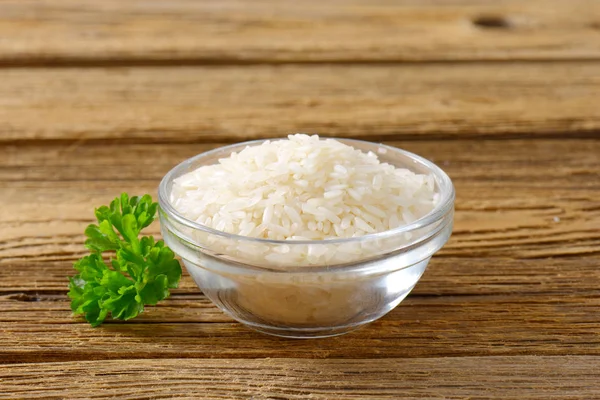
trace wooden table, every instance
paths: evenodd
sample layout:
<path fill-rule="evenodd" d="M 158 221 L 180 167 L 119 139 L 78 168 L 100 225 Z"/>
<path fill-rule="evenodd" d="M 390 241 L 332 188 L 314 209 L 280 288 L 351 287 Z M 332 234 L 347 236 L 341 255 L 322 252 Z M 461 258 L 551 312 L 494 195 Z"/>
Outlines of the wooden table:
<path fill-rule="evenodd" d="M 177 0 L 103 1 L 2 0 L 0 10 L 0 398 L 76 397 L 175 398 L 360 399 L 364 398 L 529 399 L 600 398 L 600 2 L 595 0 L 500 1 L 448 0 L 319 0 L 289 1 Z M 83 231 L 95 208 L 122 192 L 154 194 L 163 174 L 183 159 L 222 144 L 262 137 L 278 137 L 298 131 L 383 141 L 433 159 L 452 176 L 457 190 L 455 231 L 448 245 L 434 257 L 422 281 L 403 304 L 376 323 L 346 336 L 316 340 L 285 340 L 254 333 L 217 310 L 199 291 L 187 274 L 171 298 L 127 323 L 110 322 L 96 329 L 71 316 L 66 288 L 73 261 L 84 254 Z"/>

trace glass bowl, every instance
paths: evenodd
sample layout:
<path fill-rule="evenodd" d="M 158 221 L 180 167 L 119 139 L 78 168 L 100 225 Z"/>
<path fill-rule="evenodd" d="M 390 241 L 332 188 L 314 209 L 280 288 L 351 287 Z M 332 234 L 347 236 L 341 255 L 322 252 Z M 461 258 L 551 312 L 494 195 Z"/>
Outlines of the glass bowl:
<path fill-rule="evenodd" d="M 241 236 L 218 231 L 185 218 L 171 205 L 170 196 L 174 179 L 201 166 L 218 163 L 219 159 L 250 146 L 261 144 L 264 140 L 241 143 L 219 148 L 193 157 L 179 164 L 165 175 L 159 186 L 159 216 L 162 234 L 167 245 L 181 258 L 188 271 L 204 294 L 222 310 L 235 319 L 261 332 L 284 337 L 303 338 L 333 336 L 348 332 L 383 316 L 395 307 L 409 294 L 424 272 L 432 255 L 446 243 L 452 232 L 455 192 L 450 178 L 435 164 L 419 156 L 390 146 L 357 140 L 336 139 L 363 151 L 376 153 L 381 161 L 419 173 L 433 175 L 439 199 L 437 206 L 430 213 L 410 224 L 391 230 L 359 237 L 312 241 L 274 240 Z"/>

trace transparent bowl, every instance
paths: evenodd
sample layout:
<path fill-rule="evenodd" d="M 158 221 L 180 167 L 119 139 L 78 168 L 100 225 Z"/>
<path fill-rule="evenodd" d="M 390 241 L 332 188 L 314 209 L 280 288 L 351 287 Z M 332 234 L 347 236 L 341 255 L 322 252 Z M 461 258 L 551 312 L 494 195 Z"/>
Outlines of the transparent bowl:
<path fill-rule="evenodd" d="M 262 144 L 262 140 L 226 146 L 198 155 L 183 162 L 166 174 L 159 186 L 159 216 L 164 240 L 182 260 L 188 271 L 204 294 L 222 310 L 235 319 L 261 332 L 284 337 L 301 338 L 333 336 L 348 332 L 383 316 L 395 307 L 409 294 L 424 272 L 432 255 L 446 243 L 452 232 L 455 193 L 451 180 L 439 167 L 420 156 L 385 145 L 355 140 L 337 139 L 344 143 L 366 152 L 372 151 L 379 155 L 379 160 L 420 173 L 432 174 L 440 200 L 435 209 L 425 216 L 408 225 L 391 230 L 359 237 L 314 241 L 283 241 L 246 237 L 218 231 L 187 219 L 176 211 L 169 200 L 174 179 L 201 166 L 215 164 L 221 159 L 250 146 Z"/>

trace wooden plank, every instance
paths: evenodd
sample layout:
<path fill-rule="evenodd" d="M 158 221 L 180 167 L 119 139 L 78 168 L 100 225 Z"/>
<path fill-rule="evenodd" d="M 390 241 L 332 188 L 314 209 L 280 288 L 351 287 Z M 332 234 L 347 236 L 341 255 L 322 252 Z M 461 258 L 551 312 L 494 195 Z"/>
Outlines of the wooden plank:
<path fill-rule="evenodd" d="M 537 294 L 450 296 L 411 296 L 383 318 L 350 334 L 334 338 L 309 340 L 291 340 L 272 337 L 252 331 L 241 324 L 233 322 L 196 295 L 176 295 L 159 306 L 150 308 L 138 318 L 124 323 L 111 321 L 98 328 L 91 328 L 84 320 L 71 318 L 68 300 L 64 295 L 37 295 L 32 302 L 18 295 L 1 296 L 0 363 L 12 363 L 119 359 L 188 358 L 390 358 L 415 358 L 457 356 L 542 355 L 600 355 L 600 338 L 597 334 L 600 324 L 595 316 L 600 300 L 594 293 L 580 294 L 565 292 L 559 295 Z"/>
<path fill-rule="evenodd" d="M 98 330 L 71 318 L 64 286 L 72 261 L 83 253 L 81 230 L 90 219 L 91 209 L 123 190 L 139 193 L 154 190 L 160 178 L 174 163 L 212 145 L 120 145 L 98 142 L 74 142 L 67 149 L 62 142 L 23 142 L 21 146 L 4 145 L 0 166 L 1 207 L 0 300 L 0 360 L 5 363 L 179 357 L 225 358 L 282 357 L 320 358 L 335 357 L 369 358 L 495 355 L 599 355 L 600 343 L 594 311 L 599 305 L 594 284 L 598 279 L 598 191 L 598 140 L 474 141 L 393 142 L 439 162 L 453 176 L 458 192 L 456 231 L 450 243 L 433 261 L 430 269 L 413 296 L 383 319 L 348 336 L 318 341 L 287 341 L 254 333 L 224 316 L 201 296 L 186 276 L 183 287 L 171 299 L 129 323 L 110 323 Z M 567 257 L 571 254 L 590 255 L 587 259 Z M 561 255 L 557 260 L 535 258 Z"/>
<path fill-rule="evenodd" d="M 513 260 L 497 257 L 455 257 L 445 256 L 443 252 L 437 254 L 431 261 L 426 273 L 412 293 L 416 296 L 453 296 L 535 294 L 550 296 L 575 292 L 585 295 L 592 294 L 597 290 L 597 281 L 600 277 L 600 256 L 578 257 L 564 257 L 553 259 Z M 0 295 L 14 296 L 14 301 L 35 302 L 48 296 L 63 295 L 67 290 L 67 277 L 74 274 L 71 260 L 57 261 L 31 261 L 25 258 L 17 261 L 5 261 L 0 264 Z M 185 271 L 179 288 L 174 293 L 182 295 L 190 295 L 199 294 L 199 289 Z"/>
<path fill-rule="evenodd" d="M 214 0 L 210 1 L 180 0 L 166 2 L 159 0 L 83 2 L 76 0 L 3 0 L 0 6 L 0 61 L 9 64 L 80 63 L 115 63 L 159 61 L 170 63 L 192 62 L 217 63 L 400 61 L 586 59 L 598 59 L 600 55 L 599 26 L 600 4 L 594 0 L 536 0 L 532 1 L 504 0 L 491 2 L 467 0 L 398 1 L 380 0 L 326 1 L 310 0 L 301 2 L 266 0 L 249 2 Z"/>
<path fill-rule="evenodd" d="M 458 193 L 453 237 L 438 256 L 457 257 L 533 258 L 598 254 L 600 246 L 600 202 L 600 142 L 592 140 L 486 141 L 391 142 L 438 162 L 452 177 Z M 92 209 L 107 202 L 123 191 L 134 193 L 154 193 L 161 178 L 172 166 L 184 159 L 216 145 L 120 145 L 79 143 L 68 149 L 61 144 L 40 143 L 29 146 L 5 146 L 1 148 L 6 156 L 0 159 L 0 185 L 3 193 L 0 211 L 0 263 L 36 263 L 54 261 L 70 263 L 83 254 L 83 229 L 93 218 Z M 156 224 L 150 232 L 159 233 Z"/>
<path fill-rule="evenodd" d="M 600 357 L 593 356 L 540 357 L 530 356 L 511 357 L 483 357 L 415 359 L 343 360 L 266 359 L 262 360 L 196 360 L 178 359 L 156 360 L 130 360 L 126 364 L 117 361 L 95 362 L 73 362 L 0 366 L 0 381 L 4 387 L 0 399 L 19 398 L 91 398 L 99 396 L 126 399 L 154 398 L 269 399 L 362 399 L 366 398 L 389 399 L 463 399 L 467 398 L 488 399 L 593 399 L 600 395 L 598 384 Z"/>
<path fill-rule="evenodd" d="M 368 138 L 372 140 L 538 137 L 600 137 L 600 110 L 597 106 L 600 96 L 599 62 L 575 62 L 571 63 L 534 63 L 443 65 L 357 65 L 190 67 L 170 68 L 0 69 L 0 141 L 51 140 L 63 141 L 121 139 L 128 141 L 179 142 L 227 142 L 266 137 L 276 137 L 297 132 L 315 132 L 325 136 Z"/>

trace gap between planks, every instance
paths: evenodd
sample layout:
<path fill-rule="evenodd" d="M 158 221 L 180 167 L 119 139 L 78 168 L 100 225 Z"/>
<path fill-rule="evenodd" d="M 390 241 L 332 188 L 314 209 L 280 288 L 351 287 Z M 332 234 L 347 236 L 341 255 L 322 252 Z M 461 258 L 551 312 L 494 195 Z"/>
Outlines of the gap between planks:
<path fill-rule="evenodd" d="M 279 66 L 314 67 L 322 66 L 339 67 L 346 67 L 411 66 L 446 66 L 450 68 L 464 65 L 499 66 L 516 63 L 523 64 L 569 64 L 580 65 L 588 63 L 597 64 L 600 60 L 600 50 L 599 55 L 595 57 L 583 58 L 540 58 L 532 59 L 524 58 L 494 59 L 471 59 L 425 60 L 404 60 L 400 59 L 384 60 L 339 59 L 333 60 L 298 60 L 242 59 L 232 58 L 228 59 L 192 58 L 168 59 L 120 59 L 116 58 L 102 59 L 72 58 L 48 59 L 43 58 L 37 59 L 33 57 L 24 59 L 0 60 L 0 70 L 21 69 L 107 69 L 134 68 L 138 69 L 155 68 L 174 69 L 192 67 L 250 67 L 254 66 L 275 67 Z"/>

